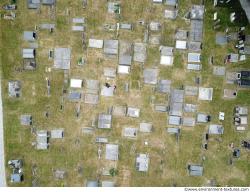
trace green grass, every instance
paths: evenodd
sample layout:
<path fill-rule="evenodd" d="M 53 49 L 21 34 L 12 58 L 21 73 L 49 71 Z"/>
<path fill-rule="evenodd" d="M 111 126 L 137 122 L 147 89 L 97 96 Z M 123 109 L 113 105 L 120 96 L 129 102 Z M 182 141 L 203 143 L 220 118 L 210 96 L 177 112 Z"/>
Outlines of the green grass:
<path fill-rule="evenodd" d="M 231 27 L 239 26 L 240 27 L 248 25 L 248 20 L 246 15 L 239 2 L 239 0 L 234 0 L 236 1 L 230 1 L 229 3 L 221 4 L 219 2 L 217 7 L 219 11 L 218 13 L 218 17 L 219 19 L 220 17 L 222 26 L 226 26 Z M 236 14 L 236 18 L 237 18 L 234 23 L 231 23 L 230 20 L 230 14 L 232 13 L 235 12 Z"/>
<path fill-rule="evenodd" d="M 170 21 L 163 18 L 164 6 L 153 5 L 149 0 L 122 1 L 122 14 L 120 19 L 106 13 L 107 9 L 107 0 L 89 1 L 88 8 L 83 10 L 79 1 L 68 1 L 57 1 L 57 15 L 54 21 L 50 20 L 47 8 L 43 8 L 40 15 L 34 11 L 26 9 L 26 1 L 18 1 L 17 20 L 13 22 L 1 20 L 1 42 L 0 46 L 3 95 L 6 161 L 15 158 L 22 158 L 25 162 L 24 166 L 25 182 L 15 185 L 9 183 L 10 186 L 31 186 L 32 179 L 31 170 L 32 165 L 36 164 L 38 168 L 38 186 L 83 186 L 88 179 L 115 180 L 119 186 L 174 186 L 204 186 L 209 179 L 215 178 L 219 186 L 232 185 L 247 186 L 249 178 L 249 156 L 246 151 L 242 150 L 241 158 L 235 162 L 233 167 L 228 165 L 227 161 L 231 152 L 228 148 L 228 144 L 232 142 L 239 146 L 241 140 L 249 136 L 249 130 L 242 134 L 235 132 L 232 122 L 233 110 L 235 105 L 250 105 L 249 90 L 239 90 L 237 99 L 228 101 L 222 99 L 222 90 L 227 87 L 221 77 L 212 76 L 212 66 L 207 62 L 210 56 L 215 55 L 215 65 L 223 65 L 223 58 L 229 51 L 233 51 L 233 42 L 226 47 L 215 46 L 215 32 L 212 28 L 212 18 L 214 10 L 212 2 L 206 1 L 206 6 L 204 36 L 202 55 L 202 74 L 186 71 L 186 61 L 187 52 L 175 52 L 174 66 L 169 67 L 159 66 L 160 54 L 158 47 L 147 46 L 147 60 L 144 65 L 133 63 L 130 75 L 119 75 L 114 82 L 117 86 L 116 96 L 112 98 L 105 98 L 101 97 L 99 105 L 95 107 L 81 103 L 81 113 L 78 120 L 75 116 L 76 103 L 69 102 L 65 99 L 64 110 L 60 111 L 60 101 L 63 84 L 63 71 L 52 70 L 51 74 L 45 73 L 45 67 L 53 67 L 53 61 L 49 61 L 47 57 L 48 50 L 54 47 L 72 47 L 72 58 L 70 76 L 85 79 L 98 79 L 102 86 L 107 80 L 102 76 L 104 67 L 117 67 L 117 59 L 108 59 L 102 55 L 102 50 L 83 50 L 81 44 L 81 34 L 71 32 L 71 18 L 85 16 L 87 23 L 87 38 L 111 39 L 115 37 L 114 32 L 102 32 L 102 25 L 106 23 L 114 23 L 118 21 L 136 23 L 137 20 L 144 18 L 146 22 L 157 21 L 162 22 L 162 45 L 169 46 L 175 46 L 174 36 L 176 28 L 189 30 L 189 24 L 179 17 L 176 21 Z M 225 128 L 225 133 L 220 144 L 213 137 L 209 143 L 209 150 L 204 152 L 201 148 L 202 136 L 207 130 L 207 125 L 198 125 L 193 128 L 183 128 L 178 145 L 174 136 L 166 133 L 167 123 L 167 114 L 155 112 L 150 102 L 151 95 L 156 97 L 156 103 L 167 103 L 167 95 L 155 93 L 152 87 L 145 85 L 139 90 L 139 84 L 143 85 L 143 68 L 159 67 L 159 79 L 172 79 L 172 88 L 179 88 L 183 85 L 194 85 L 194 77 L 202 75 L 202 86 L 214 88 L 213 102 L 200 102 L 193 98 L 187 98 L 186 101 L 199 105 L 198 111 L 210 113 L 214 123 L 222 123 Z M 28 45 L 23 43 L 22 34 L 24 30 L 33 30 L 35 25 L 44 22 L 55 22 L 57 27 L 54 34 L 50 34 L 46 31 L 39 31 L 38 67 L 37 71 L 17 73 L 14 69 L 21 66 L 21 48 Z M 112 130 L 96 130 L 94 135 L 83 135 L 80 131 L 82 127 L 91 126 L 93 118 L 97 117 L 98 113 L 106 112 L 111 105 L 125 105 L 139 107 L 141 111 L 141 118 L 113 117 Z M 65 128 L 65 138 L 61 141 L 50 140 L 51 145 L 48 151 L 37 151 L 31 144 L 36 138 L 31 133 L 30 127 L 21 126 L 19 118 L 22 113 L 28 113 L 33 115 L 35 128 L 49 130 L 60 127 Z M 117 164 L 104 161 L 105 145 L 101 146 L 102 150 L 102 160 L 98 160 L 97 153 L 98 147 L 95 143 L 95 136 L 107 136 L 110 143 L 119 143 L 120 158 Z M 121 137 L 122 129 L 127 126 L 138 127 L 141 121 L 154 123 L 154 132 L 149 135 L 140 133 L 135 141 Z M 135 25 L 134 31 L 120 31 L 119 39 L 134 42 L 142 42 L 144 27 Z M 7 94 L 7 84 L 10 79 L 22 80 L 22 97 L 18 99 L 9 98 Z M 150 161 L 148 173 L 141 173 L 135 170 L 135 158 L 137 153 L 149 153 Z M 187 176 L 187 163 L 204 164 L 204 176 L 199 178 Z M 192 3 L 199 4 L 200 0 L 180 1 L 179 9 L 182 16 L 187 12 Z M 118 175 L 114 177 L 100 176 L 100 171 L 104 168 L 118 168 Z M 67 177 L 63 180 L 56 180 L 53 176 L 53 169 L 64 169 L 67 173 Z M 226 65 L 227 70 L 248 69 L 248 61 L 235 65 Z M 51 98 L 46 96 L 46 84 L 45 79 L 48 75 L 52 80 Z M 82 68 L 76 65 L 78 59 L 83 56 L 87 58 L 87 64 Z M 224 122 L 219 122 L 218 117 L 219 111 L 224 111 L 226 115 Z M 124 93 L 124 85 L 126 81 L 132 86 L 129 93 Z M 50 106 L 51 117 L 45 119 L 44 114 L 46 107 Z M 35 86 L 36 96 L 32 96 L 31 86 Z M 78 174 L 77 169 L 80 165 L 83 169 L 83 174 Z M 65 7 L 69 7 L 70 15 L 65 16 Z M 9 177 L 11 169 L 7 168 L 7 176 Z M 206 156 L 206 160 L 202 163 L 202 156 Z M 148 141 L 149 145 L 145 146 L 144 141 Z M 195 117 L 195 113 L 186 115 Z M 221 11 L 222 16 L 228 14 Z M 128 173 L 127 179 L 124 171 Z M 230 30 L 235 30 L 234 26 Z"/>
<path fill-rule="evenodd" d="M 183 64 L 184 65 L 183 55 L 181 53 L 177 52 L 176 54 L 175 52 L 174 59 L 175 57 L 174 64 L 175 69 L 176 68 L 183 69 L 184 68 Z"/>
<path fill-rule="evenodd" d="M 56 25 L 58 30 L 63 30 L 67 24 L 67 21 L 65 17 L 63 16 L 59 16 L 58 18 L 57 16 Z"/>

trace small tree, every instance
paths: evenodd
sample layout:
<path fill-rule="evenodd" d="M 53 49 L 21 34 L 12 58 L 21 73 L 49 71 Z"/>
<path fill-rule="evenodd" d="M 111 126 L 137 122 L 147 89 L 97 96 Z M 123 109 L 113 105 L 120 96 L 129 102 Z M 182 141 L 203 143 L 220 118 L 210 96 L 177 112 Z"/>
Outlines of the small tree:
<path fill-rule="evenodd" d="M 111 168 L 109 171 L 110 175 L 113 177 L 117 175 L 118 175 L 118 170 L 114 168 Z"/>

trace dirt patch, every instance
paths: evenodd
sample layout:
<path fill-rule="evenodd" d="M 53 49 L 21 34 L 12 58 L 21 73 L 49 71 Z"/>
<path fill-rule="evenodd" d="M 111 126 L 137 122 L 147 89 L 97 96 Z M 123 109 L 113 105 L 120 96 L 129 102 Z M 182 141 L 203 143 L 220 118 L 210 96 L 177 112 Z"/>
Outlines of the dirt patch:
<path fill-rule="evenodd" d="M 131 171 L 125 168 L 124 169 L 123 168 L 121 172 L 120 170 L 120 174 L 122 175 L 121 183 L 121 187 L 129 187 L 130 185 Z"/>

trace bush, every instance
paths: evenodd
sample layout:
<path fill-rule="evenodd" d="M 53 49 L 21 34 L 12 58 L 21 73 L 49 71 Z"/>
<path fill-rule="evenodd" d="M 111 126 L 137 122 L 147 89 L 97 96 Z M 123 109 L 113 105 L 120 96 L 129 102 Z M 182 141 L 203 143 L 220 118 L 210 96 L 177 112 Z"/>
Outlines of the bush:
<path fill-rule="evenodd" d="M 110 175 L 113 177 L 117 175 L 118 175 L 118 170 L 114 168 L 111 168 L 109 171 Z"/>

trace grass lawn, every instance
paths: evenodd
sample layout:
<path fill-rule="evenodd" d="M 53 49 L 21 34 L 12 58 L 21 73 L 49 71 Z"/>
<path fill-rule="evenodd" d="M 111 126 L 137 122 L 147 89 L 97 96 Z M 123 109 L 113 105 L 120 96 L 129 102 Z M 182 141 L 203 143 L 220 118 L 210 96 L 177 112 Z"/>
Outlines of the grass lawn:
<path fill-rule="evenodd" d="M 87 8 L 82 10 L 81 1 L 64 0 L 57 2 L 55 19 L 50 16 L 51 11 L 49 7 L 43 6 L 40 12 L 26 9 L 26 1 L 18 1 L 17 17 L 15 21 L 0 20 L 0 60 L 2 79 L 6 160 L 20 158 L 24 160 L 24 182 L 17 184 L 10 183 L 9 178 L 11 171 L 6 165 L 8 186 L 32 186 L 32 181 L 36 179 L 38 186 L 84 186 L 87 180 L 99 179 L 104 180 L 114 180 L 118 186 L 205 186 L 210 179 L 216 179 L 218 186 L 248 186 L 250 175 L 250 153 L 242 149 L 240 160 L 235 160 L 234 165 L 228 165 L 228 161 L 231 151 L 228 146 L 233 141 L 238 148 L 241 140 L 250 137 L 249 129 L 243 133 L 235 133 L 233 123 L 233 108 L 237 105 L 250 106 L 250 90 L 245 89 L 239 90 L 237 100 L 223 100 L 222 93 L 224 88 L 229 87 L 223 78 L 212 75 L 212 67 L 208 61 L 210 56 L 214 55 L 216 65 L 224 65 L 223 60 L 228 51 L 233 49 L 233 43 L 223 47 L 215 45 L 215 32 L 212 28 L 214 11 L 221 8 L 214 8 L 211 1 L 205 1 L 206 8 L 204 26 L 204 34 L 202 56 L 202 69 L 200 73 L 186 71 L 187 51 L 174 53 L 174 63 L 172 67 L 159 66 L 160 57 L 159 48 L 151 45 L 147 45 L 147 59 L 144 65 L 137 63 L 132 63 L 131 74 L 126 76 L 118 75 L 114 82 L 117 86 L 116 96 L 109 98 L 101 97 L 98 106 L 91 106 L 80 102 L 80 117 L 75 117 L 77 104 L 64 99 L 64 109 L 60 111 L 60 105 L 64 83 L 64 72 L 52 69 L 50 73 L 45 70 L 53 65 L 53 60 L 48 60 L 48 51 L 56 47 L 72 47 L 70 78 L 93 79 L 99 80 L 102 86 L 106 81 L 103 72 L 104 67 L 117 67 L 117 59 L 109 59 L 102 54 L 102 50 L 90 49 L 83 49 L 81 42 L 81 33 L 71 31 L 71 21 L 73 17 L 86 17 L 86 38 L 109 39 L 116 39 L 116 32 L 103 32 L 102 25 L 106 23 L 111 24 L 118 22 L 130 22 L 136 25 L 133 31 L 120 31 L 119 40 L 126 40 L 130 42 L 143 42 L 144 27 L 136 24 L 139 19 L 143 19 L 147 22 L 158 21 L 162 23 L 161 38 L 161 45 L 171 46 L 175 45 L 174 37 L 176 28 L 189 30 L 191 25 L 179 16 L 174 22 L 163 18 L 164 5 L 153 5 L 150 0 L 124 0 L 121 4 L 121 16 L 118 18 L 107 13 L 107 0 L 89 0 Z M 149 102 L 153 95 L 159 103 L 167 102 L 168 95 L 155 93 L 153 87 L 143 84 L 143 68 L 155 68 L 159 68 L 159 79 L 172 79 L 172 88 L 179 88 L 183 85 L 195 85 L 194 78 L 202 75 L 202 86 L 214 88 L 213 102 L 201 102 L 193 98 L 186 98 L 186 100 L 198 105 L 198 111 L 205 112 L 211 114 L 213 123 L 220 123 L 218 119 L 219 110 L 226 113 L 225 121 L 221 122 L 226 130 L 220 143 L 216 137 L 211 138 L 208 151 L 204 151 L 201 147 L 203 134 L 207 131 L 207 125 L 198 125 L 193 128 L 182 128 L 179 144 L 174 136 L 166 133 L 168 114 L 155 112 L 153 105 Z M 38 68 L 32 72 L 14 70 L 22 66 L 21 50 L 29 45 L 22 40 L 23 30 L 34 30 L 35 26 L 47 22 L 56 24 L 55 32 L 51 34 L 45 30 L 39 30 L 38 35 L 38 41 L 37 58 Z M 90 127 L 100 113 L 106 113 L 112 105 L 124 105 L 138 107 L 142 110 L 140 118 L 118 117 L 113 117 L 112 130 L 104 130 L 96 129 L 93 135 L 84 135 L 80 129 L 84 127 Z M 32 114 L 34 121 L 33 127 L 37 130 L 51 130 L 57 128 L 65 128 L 65 138 L 59 141 L 51 140 L 49 149 L 45 151 L 38 151 L 31 145 L 35 140 L 35 135 L 31 133 L 31 127 L 20 126 L 20 114 Z M 122 137 L 122 129 L 127 126 L 138 127 L 141 121 L 153 122 L 154 130 L 152 134 L 146 134 L 140 133 L 135 141 Z M 94 139 L 98 136 L 107 136 L 110 143 L 119 143 L 119 162 L 110 162 L 105 159 L 105 145 L 96 144 Z M 141 173 L 135 170 L 135 158 L 138 153 L 148 153 L 150 157 L 149 172 Z M 8 98 L 8 80 L 20 80 L 22 84 L 22 95 L 20 99 Z M 203 164 L 205 174 L 201 177 L 188 177 L 187 167 L 188 163 Z M 193 4 L 199 4 L 200 0 L 179 1 L 180 16 L 184 16 Z M 65 170 L 67 174 L 64 180 L 56 180 L 52 172 L 57 169 Z M 114 177 L 101 175 L 103 169 L 118 168 L 118 175 Z M 249 60 L 240 64 L 226 66 L 227 70 L 247 69 Z M 47 97 L 46 77 L 51 78 L 51 96 Z M 82 57 L 86 57 L 87 64 L 81 68 L 76 62 Z M 37 175 L 32 177 L 32 168 L 35 164 L 37 168 Z M 131 86 L 129 93 L 124 91 L 125 82 Z M 99 161 L 97 151 L 99 147 L 103 152 Z M 50 114 L 48 119 L 44 114 L 47 109 Z M 9 1 L 2 0 L 0 6 Z M 186 115 L 196 117 L 195 113 Z M 146 140 L 150 145 L 144 146 Z M 227 22 L 222 14 L 223 21 Z M 229 30 L 235 30 L 234 26 Z"/>

